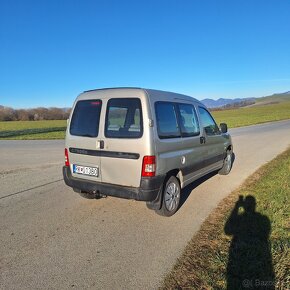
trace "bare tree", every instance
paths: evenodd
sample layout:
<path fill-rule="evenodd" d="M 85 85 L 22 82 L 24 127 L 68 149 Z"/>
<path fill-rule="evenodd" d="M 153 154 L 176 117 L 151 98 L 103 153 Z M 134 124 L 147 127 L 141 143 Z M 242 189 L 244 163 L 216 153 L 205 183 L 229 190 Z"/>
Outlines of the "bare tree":
<path fill-rule="evenodd" d="M 12 108 L 8 107 L 0 106 L 0 121 L 11 121 L 18 120 L 25 121 L 32 120 L 36 121 L 41 120 L 64 120 L 68 118 L 70 114 L 71 109 L 70 108 L 66 108 L 64 109 L 55 107 L 49 108 L 40 107 L 36 108 L 28 109 L 18 109 L 16 110 Z"/>

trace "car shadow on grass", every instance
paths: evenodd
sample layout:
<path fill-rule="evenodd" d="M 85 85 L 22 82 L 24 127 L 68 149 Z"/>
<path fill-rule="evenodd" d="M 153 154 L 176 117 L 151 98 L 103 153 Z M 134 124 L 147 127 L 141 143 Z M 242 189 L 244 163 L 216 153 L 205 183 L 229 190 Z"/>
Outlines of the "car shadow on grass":
<path fill-rule="evenodd" d="M 227 281 L 227 290 L 252 289 L 260 289 L 275 290 L 275 277 L 272 263 L 271 248 L 269 238 L 271 227 L 270 221 L 268 217 L 256 211 L 256 201 L 254 196 L 250 195 L 245 197 L 240 196 L 224 226 L 224 231 L 226 235 L 233 236 L 230 244 L 226 275 Z"/>

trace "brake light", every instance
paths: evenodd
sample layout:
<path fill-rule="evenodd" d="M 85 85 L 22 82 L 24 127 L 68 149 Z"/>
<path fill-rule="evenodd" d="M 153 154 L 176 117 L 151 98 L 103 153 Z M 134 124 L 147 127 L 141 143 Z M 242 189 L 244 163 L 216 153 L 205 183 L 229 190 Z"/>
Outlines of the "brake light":
<path fill-rule="evenodd" d="M 151 177 L 155 176 L 156 168 L 156 160 L 155 156 L 144 156 L 143 160 L 142 169 L 142 177 Z"/>
<path fill-rule="evenodd" d="M 66 147 L 65 149 L 65 166 L 70 166 L 68 154 L 68 151 Z"/>
<path fill-rule="evenodd" d="M 92 104 L 90 105 L 97 106 L 101 104 L 101 102 L 99 101 L 94 101 L 90 103 Z"/>

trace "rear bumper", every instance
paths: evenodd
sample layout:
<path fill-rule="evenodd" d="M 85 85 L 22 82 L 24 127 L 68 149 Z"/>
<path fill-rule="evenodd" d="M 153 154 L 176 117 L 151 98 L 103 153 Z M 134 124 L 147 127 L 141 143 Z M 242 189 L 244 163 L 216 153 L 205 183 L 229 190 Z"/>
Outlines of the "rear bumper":
<path fill-rule="evenodd" d="M 64 165 L 63 170 L 63 175 L 65 183 L 72 188 L 87 192 L 97 191 L 105 195 L 128 199 L 132 199 L 140 201 L 153 201 L 157 199 L 160 191 L 162 187 L 165 176 L 158 176 L 147 178 L 142 178 L 140 183 L 140 187 L 137 188 L 133 187 L 128 187 L 105 183 L 91 181 L 73 177 L 71 173 L 70 167 Z"/>

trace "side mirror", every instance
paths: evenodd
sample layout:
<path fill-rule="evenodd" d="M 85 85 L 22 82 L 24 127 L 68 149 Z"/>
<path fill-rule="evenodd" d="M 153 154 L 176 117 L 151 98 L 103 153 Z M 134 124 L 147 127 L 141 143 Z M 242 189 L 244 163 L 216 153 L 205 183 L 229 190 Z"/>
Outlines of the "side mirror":
<path fill-rule="evenodd" d="M 221 122 L 220 127 L 222 133 L 227 133 L 228 132 L 228 128 L 226 123 L 222 123 Z"/>

